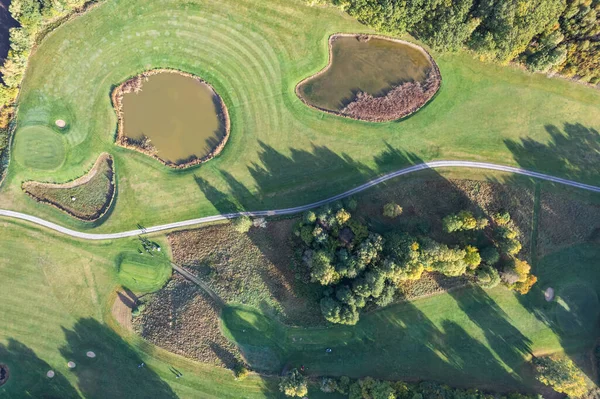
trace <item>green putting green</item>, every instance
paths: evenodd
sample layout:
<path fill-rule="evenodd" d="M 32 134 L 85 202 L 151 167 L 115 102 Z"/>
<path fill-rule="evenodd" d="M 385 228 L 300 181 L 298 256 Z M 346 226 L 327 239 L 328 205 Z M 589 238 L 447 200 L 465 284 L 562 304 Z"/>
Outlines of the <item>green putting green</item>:
<path fill-rule="evenodd" d="M 128 254 L 124 254 L 120 257 L 118 265 L 118 279 L 123 286 L 135 292 L 153 292 L 163 287 L 171 275 L 171 268 L 167 259 L 159 255 L 152 256 L 149 254 L 139 254 L 132 253 Z"/>
<path fill-rule="evenodd" d="M 60 167 L 63 163 L 65 159 L 65 146 L 62 137 L 50 128 L 45 126 L 29 126 L 19 130 L 15 137 L 14 146 L 14 159 L 22 166 L 29 168 L 44 170 L 52 170 Z"/>

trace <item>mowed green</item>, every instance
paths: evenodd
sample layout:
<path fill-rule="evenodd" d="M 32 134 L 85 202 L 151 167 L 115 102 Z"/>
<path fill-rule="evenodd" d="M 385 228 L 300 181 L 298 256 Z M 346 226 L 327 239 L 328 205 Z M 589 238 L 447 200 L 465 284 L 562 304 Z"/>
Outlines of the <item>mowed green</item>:
<path fill-rule="evenodd" d="M 65 159 L 65 147 L 61 135 L 55 132 L 51 129 L 45 126 L 36 125 L 21 129 L 19 135 L 15 137 L 14 149 L 14 158 L 22 167 L 27 168 L 46 170 L 53 170 L 61 166 Z"/>
<path fill-rule="evenodd" d="M 118 266 L 118 278 L 120 283 L 125 287 L 136 292 L 153 292 L 163 287 L 171 275 L 171 269 L 169 261 L 164 257 L 159 255 L 151 256 L 150 254 L 126 253 L 121 255 Z"/>
<path fill-rule="evenodd" d="M 95 398 L 118 397 L 143 398 L 153 397 L 170 398 L 256 398 L 273 397 L 272 393 L 277 391 L 275 379 L 263 379 L 253 376 L 243 382 L 235 381 L 230 371 L 194 362 L 155 347 L 127 331 L 123 331 L 113 322 L 109 313 L 114 291 L 120 283 L 115 264 L 123 252 L 132 253 L 140 243 L 137 239 L 98 243 L 75 241 L 56 236 L 49 232 L 24 227 L 17 223 L 2 220 L 2 238 L 0 242 L 0 303 L 0 358 L 11 370 L 10 380 L 0 388 L 0 397 L 14 399 L 26 397 Z M 181 371 L 186 378 L 176 379 L 169 369 L 171 365 Z M 70 371 L 67 366 L 67 361 L 74 361 L 78 367 Z M 46 374 L 51 369 L 57 374 L 54 379 L 47 378 Z M 96 359 L 87 358 L 86 351 L 95 351 Z M 136 367 L 142 362 L 146 363 L 144 370 Z"/>
<path fill-rule="evenodd" d="M 486 291 L 476 287 L 406 303 L 391 306 L 364 316 L 355 327 L 303 328 L 289 328 L 268 318 L 255 309 L 240 307 L 229 307 L 223 313 L 223 325 L 227 336 L 240 345 L 241 350 L 256 368 L 274 371 L 285 364 L 293 366 L 304 365 L 309 374 L 322 375 L 346 375 L 357 377 L 368 375 L 379 378 L 412 380 L 431 379 L 457 386 L 476 387 L 493 390 L 519 390 L 532 391 L 536 385 L 531 371 L 526 364 L 532 355 L 563 351 L 573 355 L 592 349 L 600 330 L 598 312 L 571 295 L 573 284 L 585 284 L 587 299 L 597 297 L 600 287 L 600 272 L 596 260 L 600 254 L 600 246 L 596 244 L 583 244 L 548 256 L 541 261 L 535 272 L 539 277 L 539 282 L 527 296 L 521 296 L 502 287 Z M 549 286 L 555 289 L 558 298 L 563 297 L 569 307 L 569 318 L 582 324 L 581 328 L 573 328 L 563 323 L 564 318 L 561 301 L 545 302 L 543 291 Z"/>
<path fill-rule="evenodd" d="M 322 69 L 328 62 L 327 40 L 334 32 L 369 32 L 367 28 L 333 7 L 309 7 L 304 0 L 224 0 L 219 2 L 166 0 L 110 0 L 67 23 L 48 36 L 32 57 L 20 97 L 14 157 L 40 148 L 21 139 L 28 127 L 52 124 L 57 117 L 65 118 L 69 128 L 64 134 L 67 158 L 58 171 L 35 170 L 12 161 L 7 181 L 0 190 L 0 206 L 27 212 L 76 228 L 112 231 L 132 229 L 139 223 L 148 226 L 231 210 L 233 201 L 240 208 L 252 210 L 299 205 L 336 194 L 380 174 L 423 160 L 442 159 L 484 160 L 504 164 L 517 164 L 504 140 L 531 139 L 542 147 L 552 139 L 545 126 L 556 126 L 561 132 L 565 123 L 580 123 L 587 128 L 600 128 L 600 91 L 577 84 L 474 60 L 467 54 L 433 54 L 444 78 L 440 92 L 428 106 L 404 121 L 378 124 L 355 121 L 329 115 L 308 107 L 295 96 L 295 84 Z M 174 171 L 147 156 L 114 146 L 116 118 L 109 96 L 112 86 L 141 71 L 159 67 L 181 69 L 206 79 L 222 97 L 231 115 L 231 137 L 222 154 L 203 166 L 184 171 Z M 111 216 L 100 226 L 83 224 L 54 209 L 43 208 L 21 193 L 20 184 L 24 180 L 67 181 L 80 175 L 104 150 L 114 155 L 119 189 Z M 558 160 L 549 159 L 540 170 L 566 175 Z M 575 157 L 586 149 L 578 146 Z"/>

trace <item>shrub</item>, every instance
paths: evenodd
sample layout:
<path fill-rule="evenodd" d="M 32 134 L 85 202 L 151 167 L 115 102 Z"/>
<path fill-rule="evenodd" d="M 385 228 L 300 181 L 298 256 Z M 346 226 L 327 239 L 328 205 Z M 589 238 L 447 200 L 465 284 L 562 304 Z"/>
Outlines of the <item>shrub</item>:
<path fill-rule="evenodd" d="M 251 219 L 247 216 L 241 216 L 235 219 L 234 218 L 233 225 L 235 230 L 240 233 L 246 233 L 249 231 L 253 224 Z"/>
<path fill-rule="evenodd" d="M 539 358 L 534 358 L 533 361 L 537 379 L 544 384 L 552 387 L 555 391 L 566 394 L 571 397 L 578 397 L 582 396 L 587 392 L 584 375 L 576 366 L 571 359 L 564 356 L 555 356 Z"/>
<path fill-rule="evenodd" d="M 461 211 L 456 214 L 452 214 L 444 217 L 442 221 L 444 230 L 449 233 L 457 231 L 463 231 L 476 229 L 478 225 L 477 219 L 475 218 L 471 212 L 465 211 Z"/>
<path fill-rule="evenodd" d="M 284 377 L 282 377 L 279 386 L 281 392 L 282 392 L 287 396 L 295 397 L 293 396 L 302 397 L 307 396 L 308 390 L 307 383 L 306 379 L 297 369 L 293 369 Z"/>
<path fill-rule="evenodd" d="M 241 380 L 239 381 L 246 379 L 249 374 L 249 371 L 243 364 L 240 363 L 236 364 L 233 370 L 236 380 Z"/>
<path fill-rule="evenodd" d="M 465 247 L 465 251 L 466 253 L 464 259 L 465 262 L 469 267 L 472 270 L 476 269 L 480 264 L 481 262 L 481 257 L 479 253 L 479 251 L 476 247 L 469 245 Z"/>
<path fill-rule="evenodd" d="M 480 254 L 482 262 L 488 265 L 492 266 L 496 264 L 500 259 L 500 256 L 497 250 L 497 249 L 492 246 L 490 246 L 483 248 L 480 252 Z"/>
<path fill-rule="evenodd" d="M 305 211 L 303 218 L 305 223 L 315 223 L 317 218 L 315 212 L 311 211 L 307 211 L 306 213 Z"/>
<path fill-rule="evenodd" d="M 392 219 L 397 217 L 401 215 L 403 211 L 403 208 L 397 204 L 392 202 L 385 204 L 383 208 L 383 214 L 384 216 Z"/>
<path fill-rule="evenodd" d="M 500 282 L 500 276 L 496 268 L 486 265 L 485 265 L 477 270 L 477 282 L 482 288 L 489 289 L 496 287 Z"/>
<path fill-rule="evenodd" d="M 509 213 L 505 211 L 502 211 L 498 212 L 493 215 L 493 219 L 496 224 L 500 226 L 504 226 L 508 224 L 510 222 L 511 218 Z"/>
<path fill-rule="evenodd" d="M 321 381 L 320 388 L 322 392 L 330 393 L 334 392 L 338 390 L 338 386 L 337 381 L 333 378 L 323 377 Z"/>

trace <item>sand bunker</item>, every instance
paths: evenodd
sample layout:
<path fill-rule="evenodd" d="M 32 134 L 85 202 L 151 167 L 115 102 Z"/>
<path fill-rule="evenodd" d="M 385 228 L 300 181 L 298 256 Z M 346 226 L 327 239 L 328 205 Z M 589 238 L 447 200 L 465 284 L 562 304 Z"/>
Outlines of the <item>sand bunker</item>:
<path fill-rule="evenodd" d="M 548 287 L 545 291 L 544 294 L 545 300 L 549 302 L 553 300 L 554 296 L 554 290 L 552 287 Z"/>
<path fill-rule="evenodd" d="M 62 128 L 66 127 L 66 122 L 64 120 L 60 119 L 55 121 L 56 126 L 62 129 Z"/>

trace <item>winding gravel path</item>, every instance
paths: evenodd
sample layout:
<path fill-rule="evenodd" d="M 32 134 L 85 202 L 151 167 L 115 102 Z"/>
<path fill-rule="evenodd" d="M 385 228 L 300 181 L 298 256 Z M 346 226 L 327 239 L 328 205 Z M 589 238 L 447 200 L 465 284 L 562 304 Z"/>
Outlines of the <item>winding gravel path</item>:
<path fill-rule="evenodd" d="M 7 210 L 0 210 L 0 216 L 8 217 L 27 221 L 73 237 L 89 240 L 100 240 L 115 239 L 136 236 L 141 234 L 150 233 L 184 227 L 192 226 L 217 221 L 236 218 L 243 215 L 255 217 L 296 214 L 358 193 L 395 177 L 427 169 L 450 167 L 458 167 L 491 170 L 514 173 L 574 187 L 589 191 L 600 193 L 600 187 L 581 183 L 519 168 L 480 162 L 464 161 L 434 161 L 412 166 L 389 173 L 343 193 L 317 202 L 301 206 L 276 210 L 248 212 L 242 212 L 222 214 L 177 222 L 140 229 L 116 233 L 98 234 L 75 231 L 43 219 L 23 213 Z"/>

